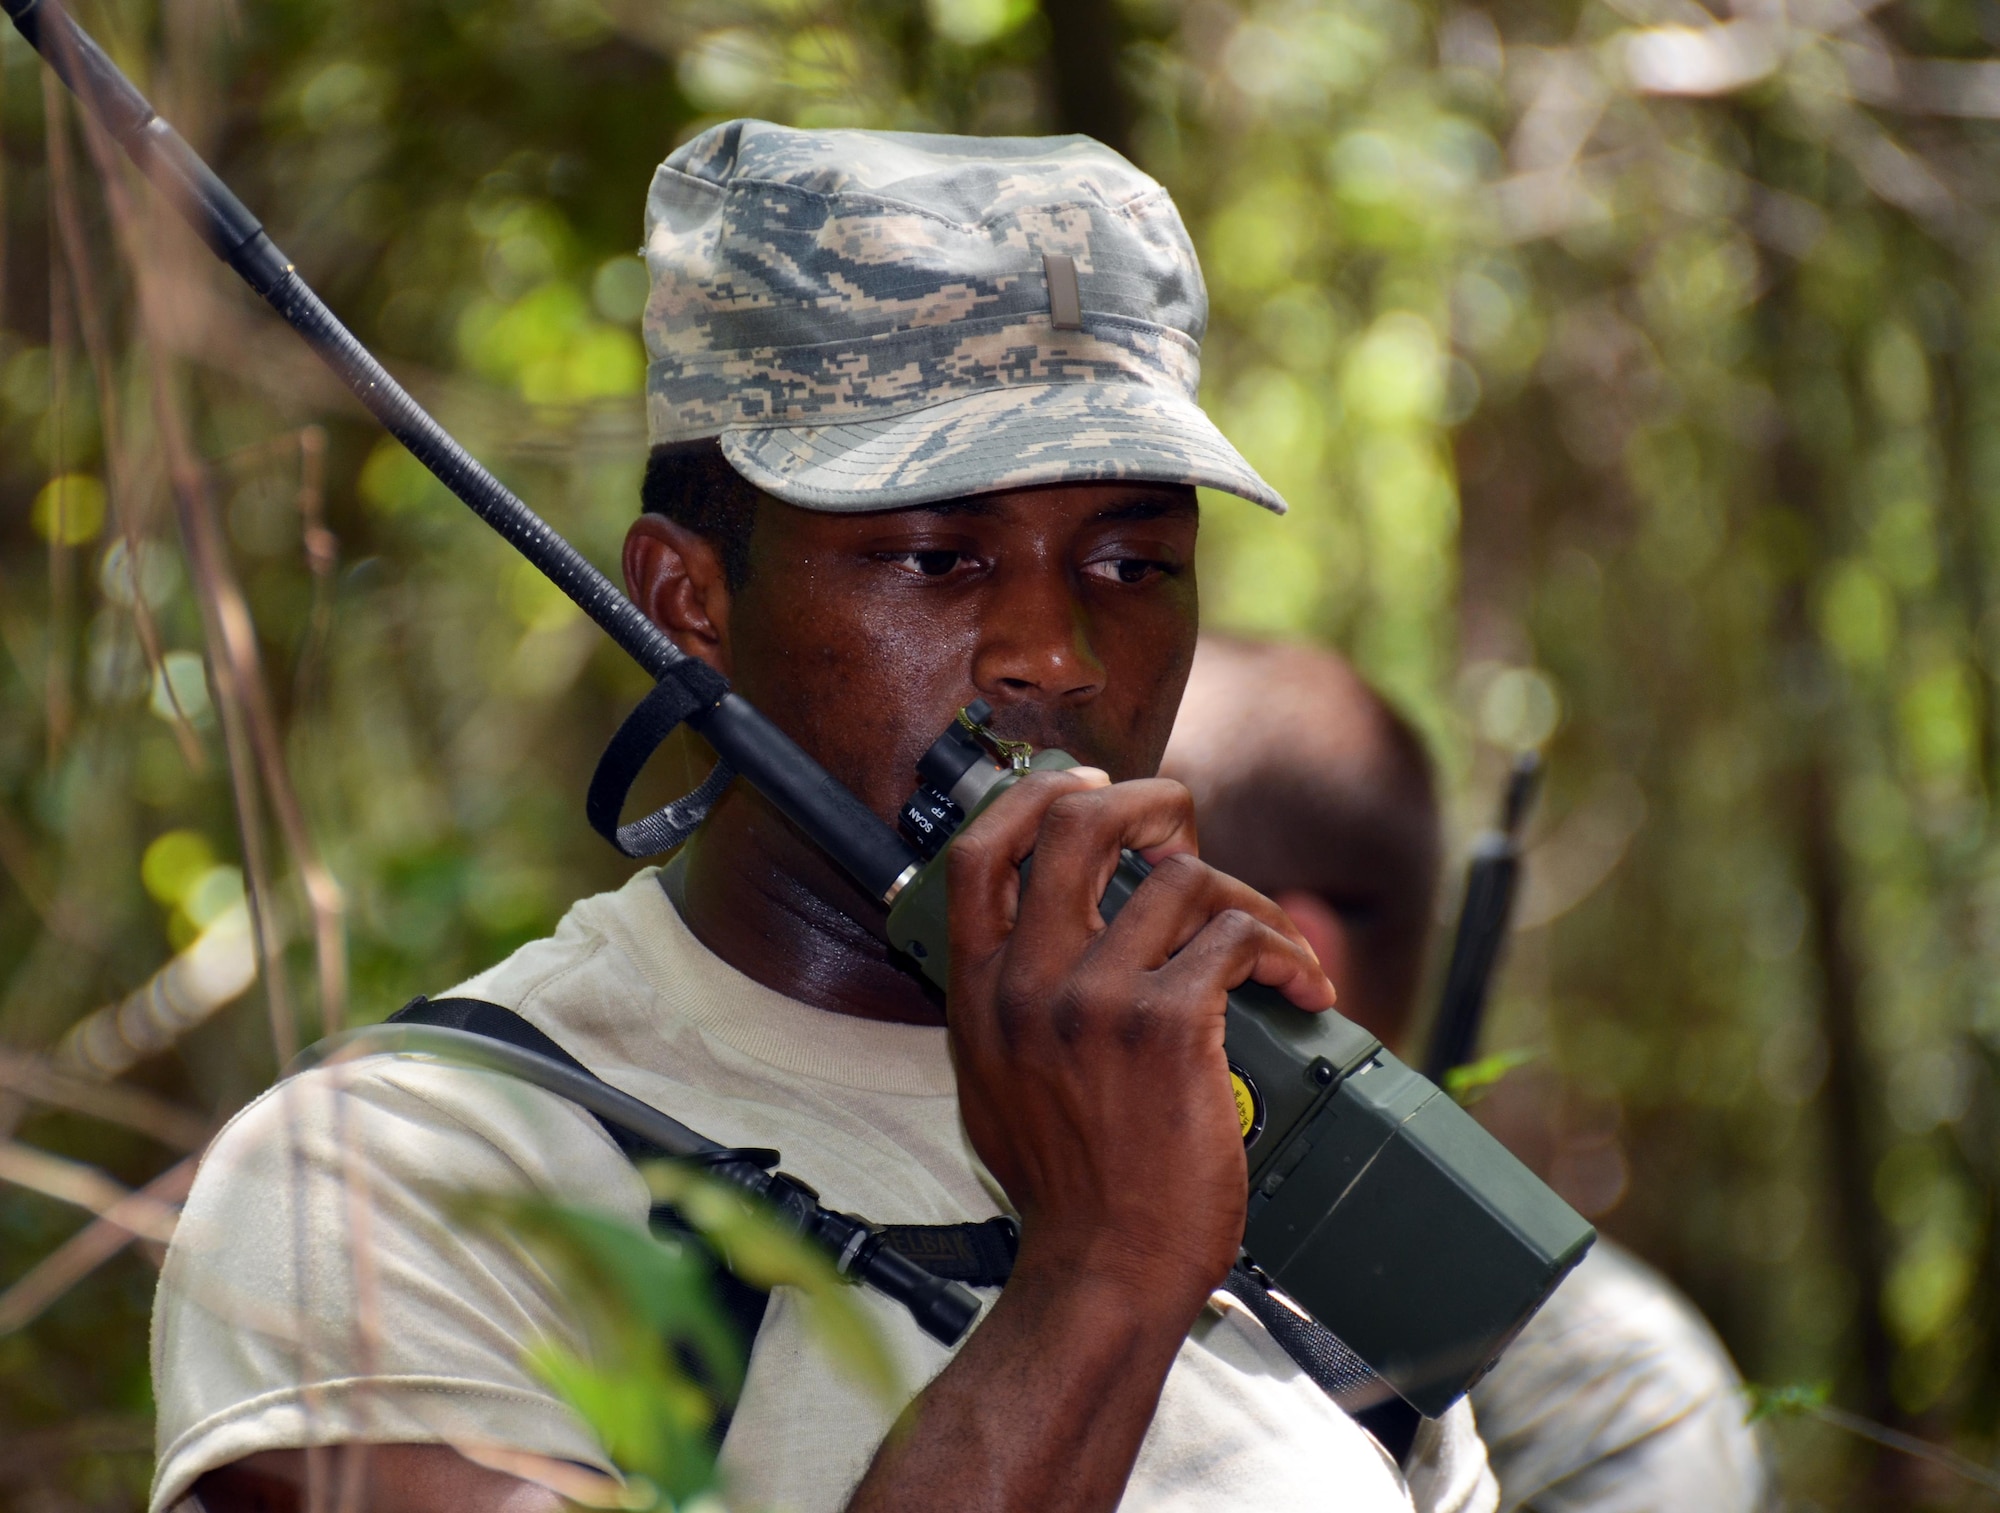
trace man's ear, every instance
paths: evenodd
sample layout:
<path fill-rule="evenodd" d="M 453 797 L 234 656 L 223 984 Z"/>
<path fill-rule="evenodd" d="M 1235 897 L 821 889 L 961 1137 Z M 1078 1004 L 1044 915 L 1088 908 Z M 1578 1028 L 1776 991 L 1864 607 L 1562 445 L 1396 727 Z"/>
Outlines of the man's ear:
<path fill-rule="evenodd" d="M 730 675 L 728 640 L 730 597 L 720 554 L 708 538 L 660 515 L 643 514 L 629 528 L 622 553 L 627 591 L 635 604 L 685 652 L 705 662 L 726 676 Z"/>
<path fill-rule="evenodd" d="M 1376 1024 L 1367 1022 L 1367 995 L 1356 979 L 1353 945 L 1347 923 L 1319 894 L 1306 890 L 1287 890 L 1273 894 L 1273 900 L 1287 914 L 1314 952 L 1340 997 L 1336 1007 L 1343 1016 L 1361 1023 L 1380 1038 L 1388 1039 Z"/>

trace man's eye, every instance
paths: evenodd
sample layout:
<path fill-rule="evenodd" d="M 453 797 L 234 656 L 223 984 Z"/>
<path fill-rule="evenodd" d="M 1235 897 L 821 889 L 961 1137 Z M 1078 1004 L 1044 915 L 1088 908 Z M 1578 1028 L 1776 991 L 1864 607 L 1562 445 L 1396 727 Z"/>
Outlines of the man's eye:
<path fill-rule="evenodd" d="M 1162 575 L 1171 575 L 1175 570 L 1173 564 L 1154 559 L 1134 558 L 1120 558 L 1088 564 L 1084 571 L 1101 579 L 1127 585 L 1144 583 Z"/>
<path fill-rule="evenodd" d="M 957 550 L 938 549 L 916 551 L 887 555 L 884 560 L 903 570 L 929 577 L 941 577 L 949 574 L 966 559 L 966 554 Z"/>

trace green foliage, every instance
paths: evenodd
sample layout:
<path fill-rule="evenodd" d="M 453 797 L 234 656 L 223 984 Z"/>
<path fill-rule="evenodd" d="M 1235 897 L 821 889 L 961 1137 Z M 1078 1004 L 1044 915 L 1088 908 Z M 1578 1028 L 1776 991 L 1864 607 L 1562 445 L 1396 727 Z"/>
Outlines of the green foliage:
<path fill-rule="evenodd" d="M 1754 1423 L 1768 1418 L 1801 1416 L 1813 1413 L 1827 1404 L 1831 1396 L 1831 1384 L 1823 1382 L 1805 1385 L 1767 1386 L 1746 1383 L 1745 1392 L 1748 1405 L 1746 1420 Z"/>
<path fill-rule="evenodd" d="M 530 1367 L 586 1420 L 629 1481 L 623 1507 L 683 1508 L 719 1491 L 712 1432 L 718 1414 L 733 1406 L 742 1386 L 745 1347 L 720 1307 L 711 1282 L 711 1255 L 722 1255 L 736 1275 L 761 1290 L 789 1287 L 801 1294 L 806 1317 L 833 1359 L 851 1372 L 860 1386 L 891 1404 L 898 1388 L 884 1341 L 827 1258 L 785 1229 L 763 1208 L 683 1163 L 655 1162 L 644 1168 L 655 1201 L 671 1204 L 702 1241 L 640 1232 L 614 1217 L 539 1197 L 456 1195 L 447 1199 L 463 1220 L 496 1228 L 534 1253 L 572 1302 L 589 1346 L 584 1354 L 547 1339 L 525 1347 Z"/>
<path fill-rule="evenodd" d="M 545 1339 L 525 1347 L 529 1366 L 587 1421 L 618 1467 L 633 1479 L 629 1507 L 676 1507 L 714 1488 L 716 1477 L 710 1431 L 718 1412 L 733 1404 L 742 1381 L 743 1349 L 716 1303 L 705 1258 L 693 1244 L 657 1240 L 612 1217 L 538 1198 L 462 1198 L 457 1205 L 464 1218 L 498 1228 L 536 1254 L 573 1302 L 590 1345 L 587 1356 Z"/>
<path fill-rule="evenodd" d="M 2000 293 L 1987 195 L 2000 164 L 1977 7 L 1908 2 L 1833 22 L 1797 7 L 1728 23 L 1602 0 L 1504 0 L 1476 10 L 1396 0 L 900 0 L 535 0 L 382 7 L 257 0 L 225 27 L 212 8 L 107 0 L 82 10 L 341 312 L 484 461 L 600 563 L 613 564 L 641 471 L 636 246 L 645 182 L 671 144 L 727 115 L 930 130 L 1046 132 L 1122 90 L 1133 157 L 1172 188 L 1203 255 L 1212 301 L 1203 402 L 1295 507 L 1288 521 L 1206 499 L 1201 570 L 1208 623 L 1344 647 L 1430 737 L 1462 832 L 1486 818 L 1515 745 L 1546 743 L 1551 786 L 1488 1043 L 1545 1050 L 1536 1066 L 1485 1085 L 1481 1116 L 1526 1133 L 1565 1192 L 1689 1288 L 1757 1379 L 1834 1383 L 1833 1398 L 1990 1460 L 1999 1387 L 2000 711 Z M 170 509 L 138 308 L 81 141 L 70 143 L 83 269 L 57 256 L 38 65 L 8 32 L 0 49 L 0 1041 L 39 1048 L 147 980 L 244 886 L 276 933 L 284 969 L 138 1072 L 152 1090 L 224 1114 L 269 1079 L 271 989 L 312 1035 L 320 1009 L 313 894 L 264 801 L 247 824 L 274 861 L 260 880 L 231 783 L 215 647 Z M 577 819 L 591 761 L 644 681 L 331 389 L 298 347 L 165 222 L 145 227 L 179 323 L 162 333 L 249 614 L 304 824 L 343 891 L 348 1019 L 371 1019 L 488 964 L 623 871 Z M 128 1253 L 0 1348 L 0 1428 L 36 1497 L 131 1506 L 142 1494 L 146 1263 Z M 1868 1444 L 1791 1415 L 1774 1422 L 1791 1493 L 1827 1509 L 1864 1506 Z M 30 1109 L 16 1133 L 140 1183 L 169 1157 L 141 1137 Z M 32 1195 L 0 1193 L 0 1285 L 52 1250 L 77 1221 Z M 1116 19 L 1081 100 L 1053 65 L 1056 22 L 1084 9 Z"/>
<path fill-rule="evenodd" d="M 1444 1091 L 1463 1105 L 1473 1104 L 1496 1086 L 1511 1072 L 1538 1059 L 1543 1052 L 1533 1049 L 1517 1048 L 1481 1058 L 1468 1064 L 1450 1069 L 1444 1076 Z"/>
<path fill-rule="evenodd" d="M 898 1378 L 879 1333 L 857 1303 L 855 1289 L 838 1276 L 829 1258 L 784 1231 L 765 1211 L 718 1183 L 705 1179 L 697 1168 L 665 1162 L 648 1165 L 645 1177 L 656 1202 L 669 1203 L 723 1255 L 734 1272 L 751 1285 L 767 1291 L 781 1286 L 795 1289 L 806 1301 L 808 1319 L 832 1358 L 841 1364 L 863 1388 L 893 1407 L 897 1403 Z"/>

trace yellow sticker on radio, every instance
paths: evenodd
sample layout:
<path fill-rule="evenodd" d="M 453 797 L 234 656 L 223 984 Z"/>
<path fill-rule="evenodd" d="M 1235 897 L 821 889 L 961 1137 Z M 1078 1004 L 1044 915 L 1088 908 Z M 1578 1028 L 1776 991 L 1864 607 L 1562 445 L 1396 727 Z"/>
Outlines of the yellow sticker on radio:
<path fill-rule="evenodd" d="M 1243 1072 L 1231 1063 L 1229 1070 L 1232 1091 L 1241 1135 L 1247 1146 L 1261 1130 L 1263 1115 L 1261 1100 L 1254 1085 Z"/>

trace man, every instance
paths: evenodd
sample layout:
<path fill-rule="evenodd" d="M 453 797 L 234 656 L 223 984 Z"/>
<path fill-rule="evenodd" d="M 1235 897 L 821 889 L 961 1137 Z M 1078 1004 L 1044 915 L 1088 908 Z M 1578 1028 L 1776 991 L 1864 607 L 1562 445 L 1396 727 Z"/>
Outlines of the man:
<path fill-rule="evenodd" d="M 1441 830 L 1430 765 L 1418 735 L 1342 658 L 1320 650 L 1206 636 L 1201 641 L 1162 771 L 1183 781 L 1194 797 L 1204 860 L 1266 892 L 1289 913 L 1341 989 L 1341 1010 L 1396 1048 L 1410 1040 L 1442 853 Z M 1506 1508 L 1542 1513 L 1751 1513 L 1771 1495 L 1758 1437 L 1746 1426 L 1741 1381 L 1725 1349 L 1696 1310 L 1663 1278 L 1603 1237 L 1471 1396 Z"/>
<path fill-rule="evenodd" d="M 1419 992 L 1442 862 L 1442 829 L 1430 762 L 1420 737 L 1342 658 L 1305 646 L 1257 643 L 1210 634 L 1201 641 L 1161 771 L 1189 788 L 1199 820 L 1204 859 L 1233 876 L 1259 879 L 1257 886 L 1287 911 L 1340 989 L 1340 1011 L 1394 1047 L 1405 1040 Z"/>
<path fill-rule="evenodd" d="M 1153 778 L 1195 646 L 1195 484 L 1283 507 L 1193 404 L 1206 299 L 1191 248 L 1165 191 L 1096 143 L 801 132 L 744 121 L 706 131 L 661 167 L 648 200 L 650 466 L 624 560 L 631 596 L 682 648 L 713 666 L 885 819 L 897 813 L 922 750 L 966 702 L 986 698 L 1002 735 L 1065 748 L 1093 768 L 1026 779 L 967 827 L 953 852 L 951 1011 L 884 943 L 881 913 L 755 793 L 736 785 L 673 866 L 577 906 L 555 932 L 457 991 L 513 1007 L 611 1082 L 727 1144 L 771 1146 L 833 1206 L 896 1224 L 1020 1218 L 1014 1274 L 954 1355 L 867 1293 L 907 1387 L 901 1428 L 820 1353 L 786 1289 L 772 1296 L 722 1456 L 744 1507 L 804 1509 L 1490 1509 L 1494 1490 L 1463 1405 L 1420 1437 L 1406 1476 L 1219 1287 L 1243 1232 L 1246 1176 L 1222 1047 L 1223 993 L 1252 977 L 1317 1011 L 1334 992 L 1298 931 L 1276 905 L 1199 861 L 1186 791 Z M 194 1491 L 211 1511 L 297 1506 L 308 1471 L 333 1464 L 374 1510 L 551 1509 L 562 1462 L 611 1469 L 600 1445 L 520 1363 L 535 1338 L 577 1342 L 559 1295 L 513 1246 L 448 1224 L 439 1190 L 537 1190 L 645 1219 L 644 1186 L 586 1114 L 505 1078 L 403 1058 L 380 1058 L 289 1082 L 238 1116 L 206 1159 L 163 1275 L 154 1335 L 161 1449 L 154 1508 Z M 1157 870 L 1108 929 L 1095 906 L 1121 845 L 1143 850 Z"/>

